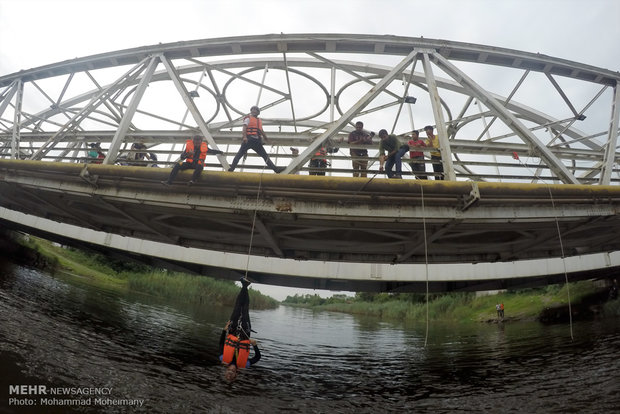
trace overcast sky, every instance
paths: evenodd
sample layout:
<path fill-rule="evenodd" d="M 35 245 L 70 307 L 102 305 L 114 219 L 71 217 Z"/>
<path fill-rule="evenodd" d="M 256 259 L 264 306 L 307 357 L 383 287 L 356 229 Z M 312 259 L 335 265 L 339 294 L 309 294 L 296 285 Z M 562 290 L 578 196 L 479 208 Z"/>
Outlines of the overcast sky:
<path fill-rule="evenodd" d="M 545 54 L 602 67 L 616 71 L 620 70 L 620 1 L 616 0 L 313 0 L 216 1 L 202 0 L 0 0 L 0 75 L 76 57 L 153 44 L 227 36 L 276 33 L 365 33 L 434 38 L 483 44 Z"/>
<path fill-rule="evenodd" d="M 226 0 L 0 0 L 0 76 L 18 71 L 69 59 L 117 50 L 162 43 L 230 36 L 277 33 L 339 33 L 384 34 L 441 39 L 482 44 L 544 54 L 620 72 L 620 0 L 293 0 L 236 1 Z M 284 299 L 283 292 L 273 293 L 275 298 Z"/>

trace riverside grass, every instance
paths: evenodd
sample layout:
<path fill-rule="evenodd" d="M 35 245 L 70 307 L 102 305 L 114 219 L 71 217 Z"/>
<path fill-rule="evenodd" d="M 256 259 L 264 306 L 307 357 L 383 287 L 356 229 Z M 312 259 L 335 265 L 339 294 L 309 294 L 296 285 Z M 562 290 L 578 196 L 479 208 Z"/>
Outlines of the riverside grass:
<path fill-rule="evenodd" d="M 31 237 L 25 244 L 58 262 L 63 272 L 82 275 L 81 282 L 114 289 L 127 289 L 175 300 L 182 298 L 192 303 L 214 303 L 232 306 L 239 289 L 233 282 L 163 270 L 136 264 L 129 266 L 134 270 L 112 269 L 104 256 L 88 254 L 80 250 L 59 247 L 46 240 Z M 450 293 L 431 296 L 428 310 L 430 319 L 463 322 L 480 322 L 497 320 L 495 304 L 504 302 L 506 314 L 505 320 L 536 320 L 544 309 L 568 305 L 567 286 L 562 284 L 513 292 L 509 291 L 495 295 L 477 296 L 472 293 Z M 412 294 L 390 295 L 385 292 L 374 295 L 359 294 L 354 298 L 339 295 L 326 299 L 313 295 L 289 297 L 282 303 L 292 306 L 303 306 L 315 309 L 365 315 L 393 320 L 423 321 L 426 317 L 426 302 Z M 577 304 L 585 297 L 601 289 L 590 281 L 569 283 L 572 305 Z M 252 309 L 269 309 L 279 306 L 276 300 L 250 289 Z M 620 316 L 620 299 L 603 303 L 602 309 L 604 316 Z"/>
<path fill-rule="evenodd" d="M 22 242 L 28 247 L 53 260 L 58 262 L 60 272 L 69 277 L 79 278 L 80 282 L 103 288 L 123 291 L 130 290 L 172 300 L 180 300 L 193 304 L 214 303 L 220 305 L 233 306 L 240 288 L 232 281 L 223 280 L 154 268 L 143 264 L 112 260 L 102 255 L 88 253 L 78 249 L 61 247 L 43 239 L 30 237 Z M 251 309 L 272 309 L 278 307 L 278 302 L 274 299 L 249 288 Z"/>
<path fill-rule="evenodd" d="M 433 294 L 428 306 L 429 319 L 462 323 L 473 322 L 486 322 L 497 321 L 496 304 L 503 303 L 505 307 L 505 321 L 521 320 L 526 321 L 536 321 L 545 309 L 567 306 L 568 302 L 567 289 L 566 285 L 561 284 L 518 291 L 508 291 L 493 295 L 477 296 L 473 293 L 459 293 Z M 315 295 L 306 295 L 306 297 L 288 297 L 282 304 L 293 306 L 309 307 L 315 310 L 322 310 L 372 316 L 383 319 L 407 321 L 425 321 L 427 309 L 423 294 L 395 294 L 380 293 L 360 295 L 353 297 L 339 297 L 335 299 L 323 299 Z M 581 281 L 569 284 L 572 305 L 577 305 L 587 297 L 600 291 L 601 288 L 591 281 Z M 620 316 L 620 299 L 604 303 L 602 310 L 605 316 Z"/>

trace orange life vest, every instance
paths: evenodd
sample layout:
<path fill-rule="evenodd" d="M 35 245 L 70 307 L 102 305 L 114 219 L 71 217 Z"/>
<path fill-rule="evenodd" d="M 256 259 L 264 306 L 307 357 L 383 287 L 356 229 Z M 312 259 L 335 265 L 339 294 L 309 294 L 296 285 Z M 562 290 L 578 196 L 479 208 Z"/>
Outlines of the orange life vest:
<path fill-rule="evenodd" d="M 246 135 L 249 136 L 259 136 L 259 131 L 262 131 L 262 123 L 261 119 L 249 115 L 245 118 L 250 120 L 246 127 Z"/>
<path fill-rule="evenodd" d="M 326 161 L 325 157 L 327 153 L 326 149 L 323 147 L 321 147 L 314 155 L 312 158 L 313 159 L 321 159 L 325 161 Z"/>
<path fill-rule="evenodd" d="M 246 368 L 250 350 L 250 343 L 249 339 L 243 340 L 239 340 L 239 338 L 231 334 L 228 334 L 225 341 L 222 358 L 222 362 L 226 364 L 232 363 L 234 359 L 238 368 Z"/>
<path fill-rule="evenodd" d="M 192 139 L 186 140 L 186 149 L 185 151 L 188 155 L 186 162 L 193 163 L 194 150 L 194 144 Z M 202 142 L 200 148 L 200 153 L 198 161 L 198 165 L 203 165 L 207 155 L 208 149 L 207 143 Z"/>

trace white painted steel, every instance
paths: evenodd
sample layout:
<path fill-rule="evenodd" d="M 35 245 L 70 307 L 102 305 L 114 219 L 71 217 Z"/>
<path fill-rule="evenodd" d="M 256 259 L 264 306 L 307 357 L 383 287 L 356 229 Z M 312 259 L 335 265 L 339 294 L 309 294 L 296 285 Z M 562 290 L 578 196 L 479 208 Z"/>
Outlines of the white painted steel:
<path fill-rule="evenodd" d="M 341 152 L 327 156 L 332 165 L 329 174 L 340 180 L 351 174 L 346 138 L 355 119 L 373 119 L 375 131 L 392 124 L 394 132 L 404 138 L 414 126 L 433 122 L 440 139 L 446 177 L 454 184 L 468 180 L 493 182 L 596 184 L 595 189 L 620 184 L 617 144 L 620 108 L 619 73 L 543 55 L 494 47 L 441 40 L 374 35 L 298 34 L 207 39 L 129 49 L 61 62 L 0 77 L 0 159 L 40 159 L 64 164 L 85 162 L 88 142 L 100 142 L 108 153 L 104 164 L 117 163 L 132 142 L 139 140 L 162 159 L 174 160 L 186 138 L 201 133 L 212 148 L 228 148 L 214 163 L 209 156 L 205 181 L 190 192 L 177 186 L 164 191 L 157 184 L 169 171 L 112 170 L 89 165 L 72 172 L 8 167 L 0 178 L 2 219 L 30 229 L 44 222 L 18 212 L 54 218 L 68 224 L 59 227 L 45 221 L 46 230 L 58 236 L 150 256 L 163 249 L 175 254 L 158 257 L 237 271 L 240 252 L 246 251 L 252 212 L 257 209 L 257 238 L 251 269 L 270 283 L 294 285 L 304 279 L 317 279 L 309 284 L 327 289 L 333 279 L 357 288 L 360 282 L 418 282 L 424 242 L 420 235 L 422 212 L 411 175 L 399 184 L 381 180 L 325 181 L 319 189 L 312 180 L 271 182 L 257 204 L 255 182 L 245 175 L 234 181 L 216 171 L 226 169 L 240 142 L 243 116 L 256 97 L 271 141 L 271 157 L 289 173 L 307 170 L 304 165 L 328 138 Z M 582 189 L 551 207 L 547 196 L 534 188 L 530 197 L 521 189 L 504 197 L 483 187 L 479 199 L 465 186 L 437 192 L 425 211 L 435 283 L 531 278 L 558 273 L 556 215 L 566 239 L 570 271 L 589 273 L 617 267 L 618 200 L 615 195 L 605 198 Z M 540 93 L 559 95 L 562 111 L 552 114 L 534 102 L 519 102 L 516 97 L 536 75 L 545 81 Z M 474 80 L 474 74 L 484 66 L 518 73 L 507 97 Z M 169 88 L 180 106 L 161 112 L 149 106 L 150 91 Z M 597 88 L 585 101 L 574 98 L 564 80 Z M 418 104 L 408 105 L 409 123 L 399 118 L 408 91 L 417 94 Z M 252 153 L 243 167 L 246 171 L 262 171 L 263 162 Z M 370 150 L 370 178 L 375 171 L 376 146 Z M 302 149 L 297 159 L 287 152 L 289 145 Z M 416 61 L 422 60 L 423 73 L 414 72 Z M 428 109 L 432 122 L 420 120 Z M 191 228 L 194 219 L 206 228 Z M 393 290 L 402 287 L 381 285 L 380 289 Z M 285 274 L 296 274 L 295 280 L 287 281 Z M 282 82 L 269 83 L 283 73 Z M 441 71 L 452 79 L 434 76 Z M 479 108 L 471 110 L 474 98 Z"/>
<path fill-rule="evenodd" d="M 140 63 L 152 56 L 162 56 L 167 62 L 166 70 L 156 73 L 150 83 L 173 81 L 188 110 L 192 106 L 183 83 L 190 82 L 200 91 L 209 90 L 227 121 L 215 120 L 216 112 L 206 125 L 195 108 L 191 109 L 196 125 L 191 125 L 138 108 L 136 113 L 169 122 L 173 127 L 168 130 L 134 128 L 124 137 L 126 145 L 137 139 L 147 141 L 147 146 L 163 155 L 167 144 L 181 142 L 196 131 L 213 138 L 211 145 L 238 145 L 241 114 L 248 108 L 234 109 L 225 87 L 221 88 L 215 72 L 280 95 L 280 99 L 261 105 L 266 109 L 285 101 L 296 112 L 294 117 L 265 118 L 265 125 L 280 128 L 290 126 L 292 132 L 269 132 L 278 147 L 297 146 L 302 148 L 331 126 L 330 103 L 334 96 L 329 94 L 323 110 L 307 119 L 297 114 L 300 104 L 293 101 L 291 74 L 298 73 L 315 81 L 327 92 L 336 85 L 322 86 L 323 82 L 311 74 L 310 68 L 324 68 L 330 70 L 332 78 L 343 73 L 375 86 L 366 74 L 374 73 L 384 78 L 393 67 L 378 70 L 374 57 L 403 57 L 415 50 L 428 52 L 436 61 L 465 62 L 521 70 L 525 73 L 507 98 L 494 98 L 502 104 L 491 109 L 495 121 L 500 114 L 507 126 L 513 127 L 513 116 L 554 130 L 554 139 L 550 142 L 539 142 L 534 133 L 539 127 L 518 127 L 514 137 L 524 142 L 526 150 L 519 153 L 535 159 L 542 156 L 541 178 L 527 174 L 507 173 L 504 166 L 501 174 L 509 180 L 538 181 L 547 179 L 592 184 L 607 181 L 600 175 L 603 167 L 610 169 L 610 184 L 616 184 L 613 173 L 618 156 L 615 150 L 603 163 L 595 161 L 618 134 L 613 122 L 605 124 L 603 133 L 581 132 L 573 127 L 577 115 L 581 116 L 594 100 L 579 111 L 574 108 L 583 106 L 570 99 L 557 78 L 566 78 L 582 82 L 615 87 L 619 78 L 618 73 L 582 64 L 533 53 L 441 40 L 368 35 L 302 34 L 298 35 L 272 35 L 202 40 L 144 47 L 71 60 L 0 77 L 3 113 L 7 108 L 16 107 L 11 85 L 18 79 L 27 87 L 33 86 L 53 103 L 49 109 L 33 114 L 24 112 L 21 121 L 6 130 L 19 130 L 24 156 L 38 158 L 49 152 L 50 136 L 60 152 L 52 158 L 79 161 L 79 157 L 65 158 L 69 151 L 75 151 L 72 141 L 84 142 L 92 139 L 107 146 L 119 129 L 120 113 L 126 112 L 123 104 L 141 78 L 123 75 L 110 85 L 102 87 L 95 81 L 93 72 Z M 554 92 L 559 93 L 569 110 L 569 115 L 560 121 L 537 110 L 524 110 L 524 105 L 512 102 L 512 96 L 520 87 L 526 73 L 543 73 Z M 452 154 L 460 160 L 454 171 L 448 167 L 446 174 L 457 179 L 499 180 L 498 174 L 488 174 L 468 158 L 461 157 L 457 146 L 451 144 Z M 284 70 L 288 79 L 282 87 L 271 87 L 248 77 L 252 70 L 265 68 Z M 483 115 L 479 114 L 465 123 L 458 119 L 445 119 L 450 141 L 459 140 L 461 128 L 479 123 L 480 130 L 474 135 L 480 137 L 488 129 L 481 120 Z M 65 93 L 80 73 L 86 74 L 98 87 L 75 96 L 65 97 Z M 393 103 L 358 112 L 355 116 L 372 115 L 399 103 L 403 98 L 386 86 L 381 88 L 381 94 L 394 97 Z M 41 87 L 34 81 L 52 79 L 68 74 L 60 95 L 50 98 L 54 90 Z M 98 122 L 113 130 L 91 130 L 80 125 L 103 113 L 97 107 L 106 108 L 111 112 L 110 120 L 99 118 Z M 583 152 L 583 147 L 593 149 L 588 155 L 589 167 L 577 180 L 575 173 L 584 167 L 584 158 L 577 164 L 566 150 Z M 212 88 L 188 77 L 193 71 L 208 71 Z M 68 113 L 73 120 L 54 132 L 52 117 Z M 509 154 L 508 147 L 514 144 L 500 135 L 490 138 L 504 148 L 503 153 Z M 425 88 L 426 74 L 411 76 L 416 87 Z M 290 163 L 284 152 L 277 147 L 275 159 L 278 164 Z M 467 87 L 456 87 L 466 96 L 479 90 L 469 82 Z M 309 160 L 313 152 L 308 151 L 294 161 L 298 166 Z M 360 57 L 362 61 L 339 61 L 333 57 L 344 55 Z M 11 145 L 2 146 L 3 133 L 0 127 L 0 154 L 9 154 Z M 447 81 L 436 78 L 437 87 L 454 91 Z M 347 163 L 341 164 L 333 173 L 342 174 L 349 172 Z M 217 61 L 212 59 L 237 54 L 237 60 Z M 474 155 L 481 157 L 488 155 L 482 144 Z M 338 133 L 342 138 L 351 129 L 344 125 Z M 226 169 L 226 156 L 220 156 L 220 168 Z M 342 102 L 333 102 L 341 111 L 340 116 L 350 108 L 341 108 Z M 437 131 L 443 130 L 441 120 L 435 119 Z M 595 137 L 607 137 L 607 144 L 599 143 Z M 342 155 L 334 155 L 332 164 L 337 165 Z M 111 91 L 100 99 L 95 99 L 103 90 Z M 108 154 L 109 160 L 116 155 L 115 146 Z M 440 97 L 445 110 L 449 112 L 449 104 Z M 563 141 L 558 148 L 552 141 L 559 138 Z M 457 82 L 463 79 L 458 72 L 453 72 Z M 492 91 L 484 90 L 485 96 L 495 97 Z M 295 93 L 295 100 L 303 100 L 303 94 Z M 44 152 L 36 146 L 46 143 Z M 301 56 L 311 56 L 303 64 Z M 181 66 L 185 62 L 191 62 L 194 66 Z M 552 172 L 551 176 L 545 178 L 545 171 Z M 567 144 L 564 135 L 573 143 Z M 251 153 L 249 159 L 257 159 Z"/>
<path fill-rule="evenodd" d="M 316 279 L 303 286 L 321 286 L 321 280 L 337 281 L 327 286 L 353 290 L 362 286 L 354 282 L 394 282 L 395 287 L 401 284 L 422 284 L 426 282 L 426 264 L 398 264 L 348 263 L 325 261 L 307 261 L 251 256 L 249 266 L 255 277 L 264 277 L 267 282 L 269 277 L 281 276 L 277 279 L 282 286 L 299 286 L 298 278 Z M 445 282 L 472 282 L 472 286 L 483 286 L 490 281 L 499 281 L 519 278 L 532 279 L 554 275 L 563 275 L 565 264 L 571 274 L 607 268 L 611 269 L 620 267 L 620 251 L 608 253 L 600 253 L 566 258 L 565 262 L 560 258 L 518 261 L 502 263 L 456 264 L 428 264 L 428 277 L 430 283 Z M 172 261 L 206 266 L 210 269 L 217 267 L 236 270 L 240 276 L 244 272 L 247 258 L 245 254 L 239 254 L 184 247 L 121 236 L 71 225 L 63 224 L 62 234 L 66 237 L 107 248 L 134 254 L 151 256 Z M 51 233 L 58 232 L 59 223 L 39 217 L 28 215 L 0 207 L 0 217 Z"/>

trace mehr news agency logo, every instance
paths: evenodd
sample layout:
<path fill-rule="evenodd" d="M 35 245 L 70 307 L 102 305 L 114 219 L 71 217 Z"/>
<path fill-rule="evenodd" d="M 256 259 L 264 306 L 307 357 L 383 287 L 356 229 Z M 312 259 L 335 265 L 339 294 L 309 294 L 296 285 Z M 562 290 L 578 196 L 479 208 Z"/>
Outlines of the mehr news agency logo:
<path fill-rule="evenodd" d="M 142 407 L 144 404 L 144 399 L 121 399 L 112 397 L 112 388 L 104 387 L 49 387 L 45 385 L 9 385 L 9 393 L 8 406 L 129 406 Z"/>

